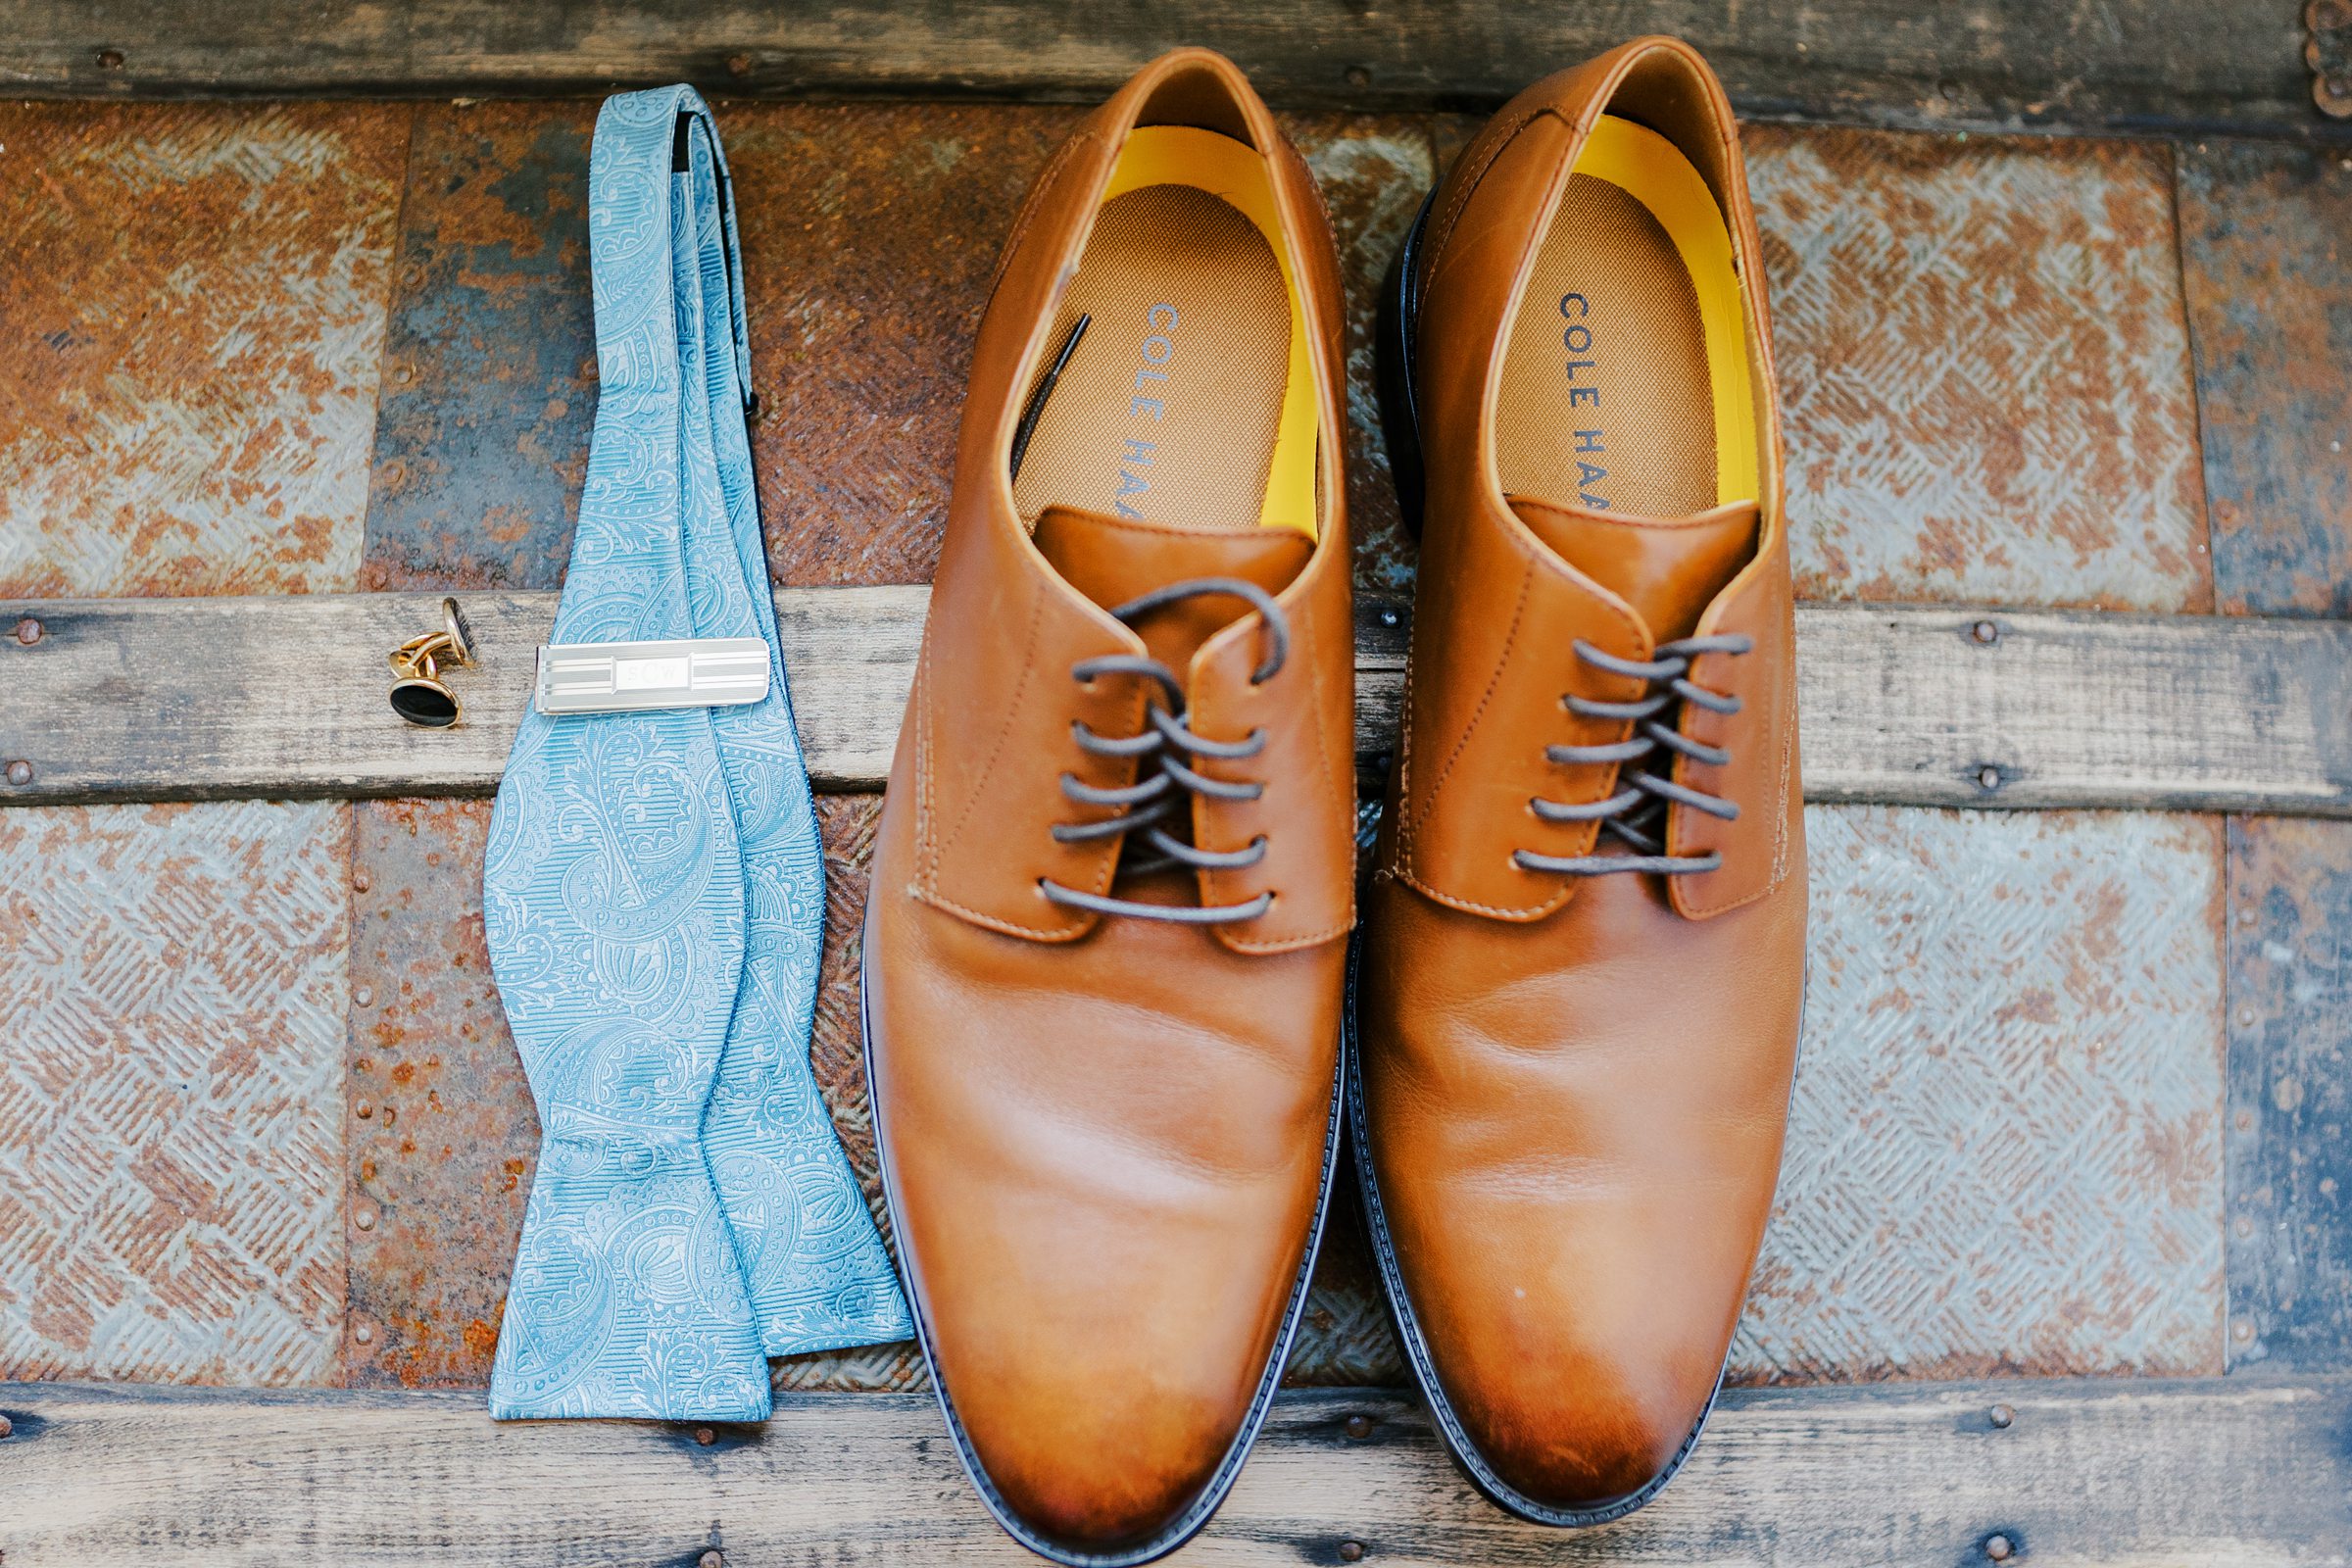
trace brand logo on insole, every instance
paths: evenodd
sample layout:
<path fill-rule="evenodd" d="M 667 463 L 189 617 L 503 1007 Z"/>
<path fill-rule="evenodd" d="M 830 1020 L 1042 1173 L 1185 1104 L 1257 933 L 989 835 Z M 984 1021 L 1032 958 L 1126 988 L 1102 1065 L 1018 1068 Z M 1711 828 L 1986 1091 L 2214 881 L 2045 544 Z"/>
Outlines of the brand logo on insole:
<path fill-rule="evenodd" d="M 1558 309 L 1568 323 L 1561 336 L 1568 356 L 1565 365 L 1569 410 L 1599 410 L 1602 390 L 1595 384 L 1580 384 L 1580 373 L 1596 369 L 1596 358 L 1592 358 L 1594 338 L 1589 320 L 1591 306 L 1585 295 L 1570 293 L 1561 296 Z M 1608 469 L 1596 460 L 1605 454 L 1604 423 L 1597 412 L 1585 416 L 1593 427 L 1573 429 L 1578 474 L 1578 501 L 1593 511 L 1610 511 L 1610 503 L 1596 488 L 1607 479 Z"/>
<path fill-rule="evenodd" d="M 1130 404 L 1130 420 L 1137 423 L 1148 417 L 1155 426 L 1164 416 L 1164 401 L 1156 389 L 1170 380 L 1166 368 L 1175 355 L 1172 335 L 1181 318 L 1173 304 L 1153 304 L 1146 314 L 1150 333 L 1141 342 Z M 1144 515 L 1128 499 L 1149 492 L 1157 442 L 1131 435 L 1123 439 L 1113 504 L 1118 516 L 1141 521 Z"/>

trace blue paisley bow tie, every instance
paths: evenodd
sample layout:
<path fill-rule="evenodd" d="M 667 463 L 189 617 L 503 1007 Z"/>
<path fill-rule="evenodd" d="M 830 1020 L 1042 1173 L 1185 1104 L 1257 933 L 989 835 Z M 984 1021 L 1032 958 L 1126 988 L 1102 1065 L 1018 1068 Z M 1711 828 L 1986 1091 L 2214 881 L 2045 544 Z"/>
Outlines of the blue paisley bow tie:
<path fill-rule="evenodd" d="M 595 129 L 588 204 L 601 395 L 577 529 L 553 639 L 560 644 L 762 636 L 771 650 L 769 697 L 754 706 L 558 716 L 526 713 L 498 794 L 484 871 L 486 927 L 495 977 L 538 1107 L 544 1138 L 496 1350 L 490 1396 L 493 1416 L 758 1420 L 771 1409 L 766 1356 L 905 1339 L 912 1332 L 903 1298 L 807 1061 L 824 921 L 821 851 L 777 643 L 744 416 L 750 369 L 734 211 L 713 122 L 698 93 L 675 86 L 608 99 Z"/>

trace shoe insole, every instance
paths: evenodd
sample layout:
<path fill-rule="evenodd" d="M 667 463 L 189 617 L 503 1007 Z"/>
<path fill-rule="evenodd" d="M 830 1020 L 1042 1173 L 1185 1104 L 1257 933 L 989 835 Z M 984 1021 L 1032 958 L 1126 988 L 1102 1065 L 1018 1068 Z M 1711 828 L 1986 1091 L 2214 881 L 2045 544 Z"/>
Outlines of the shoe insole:
<path fill-rule="evenodd" d="M 1743 304 L 1726 221 L 1702 176 L 1666 138 L 1625 120 L 1603 116 L 1589 137 L 1542 242 L 1506 344 L 1496 413 L 1494 455 L 1502 492 L 1569 506 L 1665 518 L 1682 517 L 1757 495 L 1757 462 Z"/>
<path fill-rule="evenodd" d="M 1027 441 L 1018 445 L 1013 486 L 1017 508 L 1030 522 L 1054 505 L 1161 524 L 1223 528 L 1280 526 L 1317 533 L 1316 414 L 1302 315 L 1285 254 L 1263 158 L 1244 143 L 1195 126 L 1146 126 L 1131 131 L 1052 330 L 1042 366 L 1028 393 Z"/>

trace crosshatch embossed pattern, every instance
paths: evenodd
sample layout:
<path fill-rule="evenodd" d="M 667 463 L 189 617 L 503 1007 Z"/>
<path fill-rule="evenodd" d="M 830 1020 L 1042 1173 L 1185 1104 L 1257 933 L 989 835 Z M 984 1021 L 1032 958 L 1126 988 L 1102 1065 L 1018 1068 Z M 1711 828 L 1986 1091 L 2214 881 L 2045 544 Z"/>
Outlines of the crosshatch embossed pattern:
<path fill-rule="evenodd" d="M 334 1382 L 344 1303 L 343 1124 L 339 1103 L 346 971 L 350 808 L 339 803 L 185 805 L 0 810 L 0 1379 L 97 1378 L 270 1386 Z"/>

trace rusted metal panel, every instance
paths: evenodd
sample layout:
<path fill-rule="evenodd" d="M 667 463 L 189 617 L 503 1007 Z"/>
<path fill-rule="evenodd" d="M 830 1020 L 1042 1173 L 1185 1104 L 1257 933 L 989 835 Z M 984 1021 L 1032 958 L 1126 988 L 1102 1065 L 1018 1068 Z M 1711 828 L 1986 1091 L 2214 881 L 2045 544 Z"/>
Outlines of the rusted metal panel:
<path fill-rule="evenodd" d="M 1808 809 L 1813 916 L 1806 1029 L 1781 1191 L 1733 1358 L 1740 1381 L 2221 1371 L 2223 1301 L 2221 836 L 2217 818 L 2140 813 L 1982 813 L 1818 806 Z"/>
<path fill-rule="evenodd" d="M 349 1382 L 354 1386 L 485 1384 L 540 1137 L 536 1114 L 492 981 L 482 931 L 480 878 L 491 802 L 411 801 L 368 802 L 356 806 L 346 1103 L 338 1107 L 350 1156 L 341 1198 L 350 1254 L 349 1311 L 342 1349 Z"/>
<path fill-rule="evenodd" d="M 1749 126 L 1744 135 L 1771 282 L 1797 588 L 1806 597 L 2011 603 L 2173 611 L 2208 609 L 2212 601 L 2192 380 L 2176 247 L 2168 149 L 2152 144 L 1952 138 Z"/>
<path fill-rule="evenodd" d="M 0 813 L 0 1379 L 103 1378 L 270 1386 L 335 1382 L 344 1290 L 341 1086 L 351 808 L 337 803 L 28 808 Z"/>
<path fill-rule="evenodd" d="M 420 105 L 401 203 L 397 281 L 386 339 L 383 388 L 370 472 L 364 585 L 369 588 L 558 587 L 568 556 L 594 410 L 595 354 L 586 244 L 586 180 L 595 103 Z"/>
<path fill-rule="evenodd" d="M 2233 818 L 2229 833 L 2229 1207 L 2230 1360 L 2232 1370 L 2250 1365 L 2338 1369 L 2352 1367 L 2352 825 L 2303 820 Z"/>
<path fill-rule="evenodd" d="M 490 802 L 408 800 L 361 804 L 354 854 L 348 1087 L 350 1315 L 343 1348 L 350 1382 L 357 1386 L 471 1387 L 485 1385 L 539 1143 L 538 1121 L 488 966 L 482 932 L 480 879 Z M 829 878 L 824 974 L 811 1059 L 842 1139 L 878 1218 L 883 1219 L 863 1081 L 856 994 L 856 942 L 878 798 L 820 798 Z M 777 1364 L 778 1385 L 805 1390 L 922 1387 L 919 1358 L 908 1345 L 790 1358 Z"/>
<path fill-rule="evenodd" d="M 411 110 L 385 105 L 115 106 L 0 104 L 0 591 L 52 595 L 164 595 L 348 590 L 356 584 L 395 211 Z"/>
<path fill-rule="evenodd" d="M 2352 153 L 2212 141 L 2178 151 L 2182 270 L 2195 348 L 2217 594 L 2222 609 L 2231 612 L 2352 615 Z"/>

